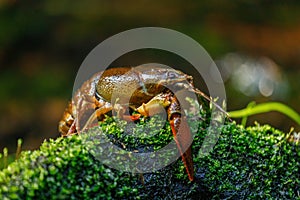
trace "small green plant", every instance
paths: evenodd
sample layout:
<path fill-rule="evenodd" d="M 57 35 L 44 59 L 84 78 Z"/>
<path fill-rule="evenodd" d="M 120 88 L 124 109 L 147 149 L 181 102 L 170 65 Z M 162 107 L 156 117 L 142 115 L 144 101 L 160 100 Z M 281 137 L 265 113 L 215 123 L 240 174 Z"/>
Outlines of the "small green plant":
<path fill-rule="evenodd" d="M 9 149 L 5 148 L 3 150 L 3 167 L 7 167 L 8 154 L 8 150 Z"/>
<path fill-rule="evenodd" d="M 0 169 L 6 168 L 8 164 L 19 158 L 20 154 L 21 154 L 22 144 L 22 139 L 19 138 L 17 141 L 17 149 L 15 155 L 11 154 L 10 156 L 8 153 L 8 148 L 5 147 L 3 150 L 3 157 L 2 159 L 2 155 L 0 152 Z"/>
<path fill-rule="evenodd" d="M 284 104 L 277 102 L 272 102 L 264 103 L 256 105 L 255 102 L 252 102 L 248 104 L 248 106 L 244 109 L 239 110 L 235 111 L 232 111 L 228 113 L 230 118 L 242 118 L 242 125 L 246 126 L 247 117 L 253 115 L 261 113 L 264 113 L 272 111 L 277 111 L 282 113 L 289 117 L 293 120 L 300 126 L 300 116 L 298 113 L 288 106 Z"/>

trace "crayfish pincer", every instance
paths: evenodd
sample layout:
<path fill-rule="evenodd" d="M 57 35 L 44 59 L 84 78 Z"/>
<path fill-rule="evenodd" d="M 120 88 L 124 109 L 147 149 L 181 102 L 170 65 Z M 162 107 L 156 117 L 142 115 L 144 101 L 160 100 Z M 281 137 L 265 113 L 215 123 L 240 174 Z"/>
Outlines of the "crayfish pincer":
<path fill-rule="evenodd" d="M 191 148 L 190 146 L 192 138 L 187 121 L 181 110 L 181 106 L 178 99 L 175 94 L 180 90 L 185 90 L 199 94 L 208 99 L 210 99 L 194 86 L 192 77 L 180 71 L 169 68 L 153 67 L 141 68 L 123 67 L 121 68 L 113 68 L 102 71 L 95 74 L 80 87 L 71 100 L 68 105 L 59 124 L 59 130 L 62 136 L 66 136 L 77 133 L 82 130 L 91 125 L 91 122 L 103 119 L 103 115 L 111 111 L 116 111 L 118 115 L 126 119 L 136 120 L 143 116 L 151 116 L 161 112 L 161 108 L 165 109 L 177 147 L 180 153 L 190 181 L 194 180 L 194 171 Z M 118 98 L 127 99 L 126 105 Z M 134 111 L 134 115 L 129 113 L 127 108 Z M 83 122 L 78 118 L 85 118 L 89 119 Z M 179 132 L 185 134 L 180 134 L 180 137 L 176 137 Z"/>

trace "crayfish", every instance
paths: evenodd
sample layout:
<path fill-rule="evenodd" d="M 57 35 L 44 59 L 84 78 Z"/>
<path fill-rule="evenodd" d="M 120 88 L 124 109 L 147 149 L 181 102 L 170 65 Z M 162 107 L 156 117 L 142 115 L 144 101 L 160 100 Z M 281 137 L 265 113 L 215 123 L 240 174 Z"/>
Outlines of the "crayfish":
<path fill-rule="evenodd" d="M 90 125 L 93 120 L 102 120 L 104 115 L 112 111 L 116 111 L 123 119 L 136 120 L 143 116 L 147 117 L 161 112 L 161 108 L 165 109 L 177 147 L 179 151 L 190 181 L 194 181 L 194 169 L 192 157 L 191 146 L 188 142 L 192 140 L 190 130 L 185 117 L 181 110 L 181 106 L 179 101 L 175 94 L 177 91 L 184 90 L 199 94 L 209 100 L 210 98 L 193 86 L 193 77 L 180 71 L 169 68 L 155 67 L 140 68 L 123 67 L 121 68 L 112 68 L 97 73 L 87 80 L 75 94 L 67 107 L 59 124 L 59 130 L 62 136 L 67 136 L 79 132 L 79 130 L 83 130 Z M 128 99 L 126 106 L 119 98 Z M 131 115 L 126 107 L 127 105 L 132 112 L 136 113 Z M 179 132 L 183 132 L 179 138 L 175 137 Z M 186 151 L 182 150 L 189 144 Z M 83 118 L 88 120 L 81 122 Z"/>

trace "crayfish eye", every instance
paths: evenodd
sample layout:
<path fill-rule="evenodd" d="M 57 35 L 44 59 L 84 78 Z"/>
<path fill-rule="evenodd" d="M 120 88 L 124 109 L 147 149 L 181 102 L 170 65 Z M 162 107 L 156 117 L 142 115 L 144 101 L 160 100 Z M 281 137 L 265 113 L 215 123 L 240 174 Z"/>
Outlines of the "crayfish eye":
<path fill-rule="evenodd" d="M 186 76 L 186 80 L 190 83 L 194 82 L 193 81 L 193 77 L 191 76 Z"/>
<path fill-rule="evenodd" d="M 168 74 L 168 78 L 173 79 L 178 77 L 178 74 L 173 71 L 169 71 Z"/>

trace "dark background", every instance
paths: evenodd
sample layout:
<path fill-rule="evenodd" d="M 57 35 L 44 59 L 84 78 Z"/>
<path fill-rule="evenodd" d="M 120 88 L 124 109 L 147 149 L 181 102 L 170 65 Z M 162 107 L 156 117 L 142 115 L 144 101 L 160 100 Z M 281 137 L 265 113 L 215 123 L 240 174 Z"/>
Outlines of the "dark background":
<path fill-rule="evenodd" d="M 7 146 L 11 154 L 15 149 L 17 138 L 24 138 L 23 149 L 36 149 L 44 139 L 58 137 L 57 124 L 72 93 L 73 82 L 77 71 L 85 57 L 94 47 L 107 38 L 122 31 L 137 27 L 152 26 L 170 28 L 181 32 L 191 37 L 202 45 L 216 62 L 219 67 L 226 84 L 228 110 L 242 109 L 251 101 L 261 102 L 280 101 L 300 112 L 300 95 L 299 91 L 300 79 L 300 5 L 297 1 L 229 1 L 225 2 L 214 0 L 197 2 L 193 1 L 178 1 L 168 0 L 154 3 L 148 0 L 120 2 L 116 1 L 69 1 L 63 0 L 41 1 L 29 1 L 1 0 L 0 6 L 0 149 Z M 116 60 L 112 65 L 119 66 L 135 65 L 150 62 L 166 64 L 176 68 L 182 66 L 189 68 L 187 62 L 177 56 L 161 51 L 146 50 L 129 53 Z M 284 131 L 289 131 L 292 125 L 299 131 L 299 127 L 291 120 L 280 113 L 272 113 L 252 116 L 247 125 L 251 125 L 256 120 L 262 123 L 268 123 Z M 201 90 L 201 83 L 196 83 Z"/>

